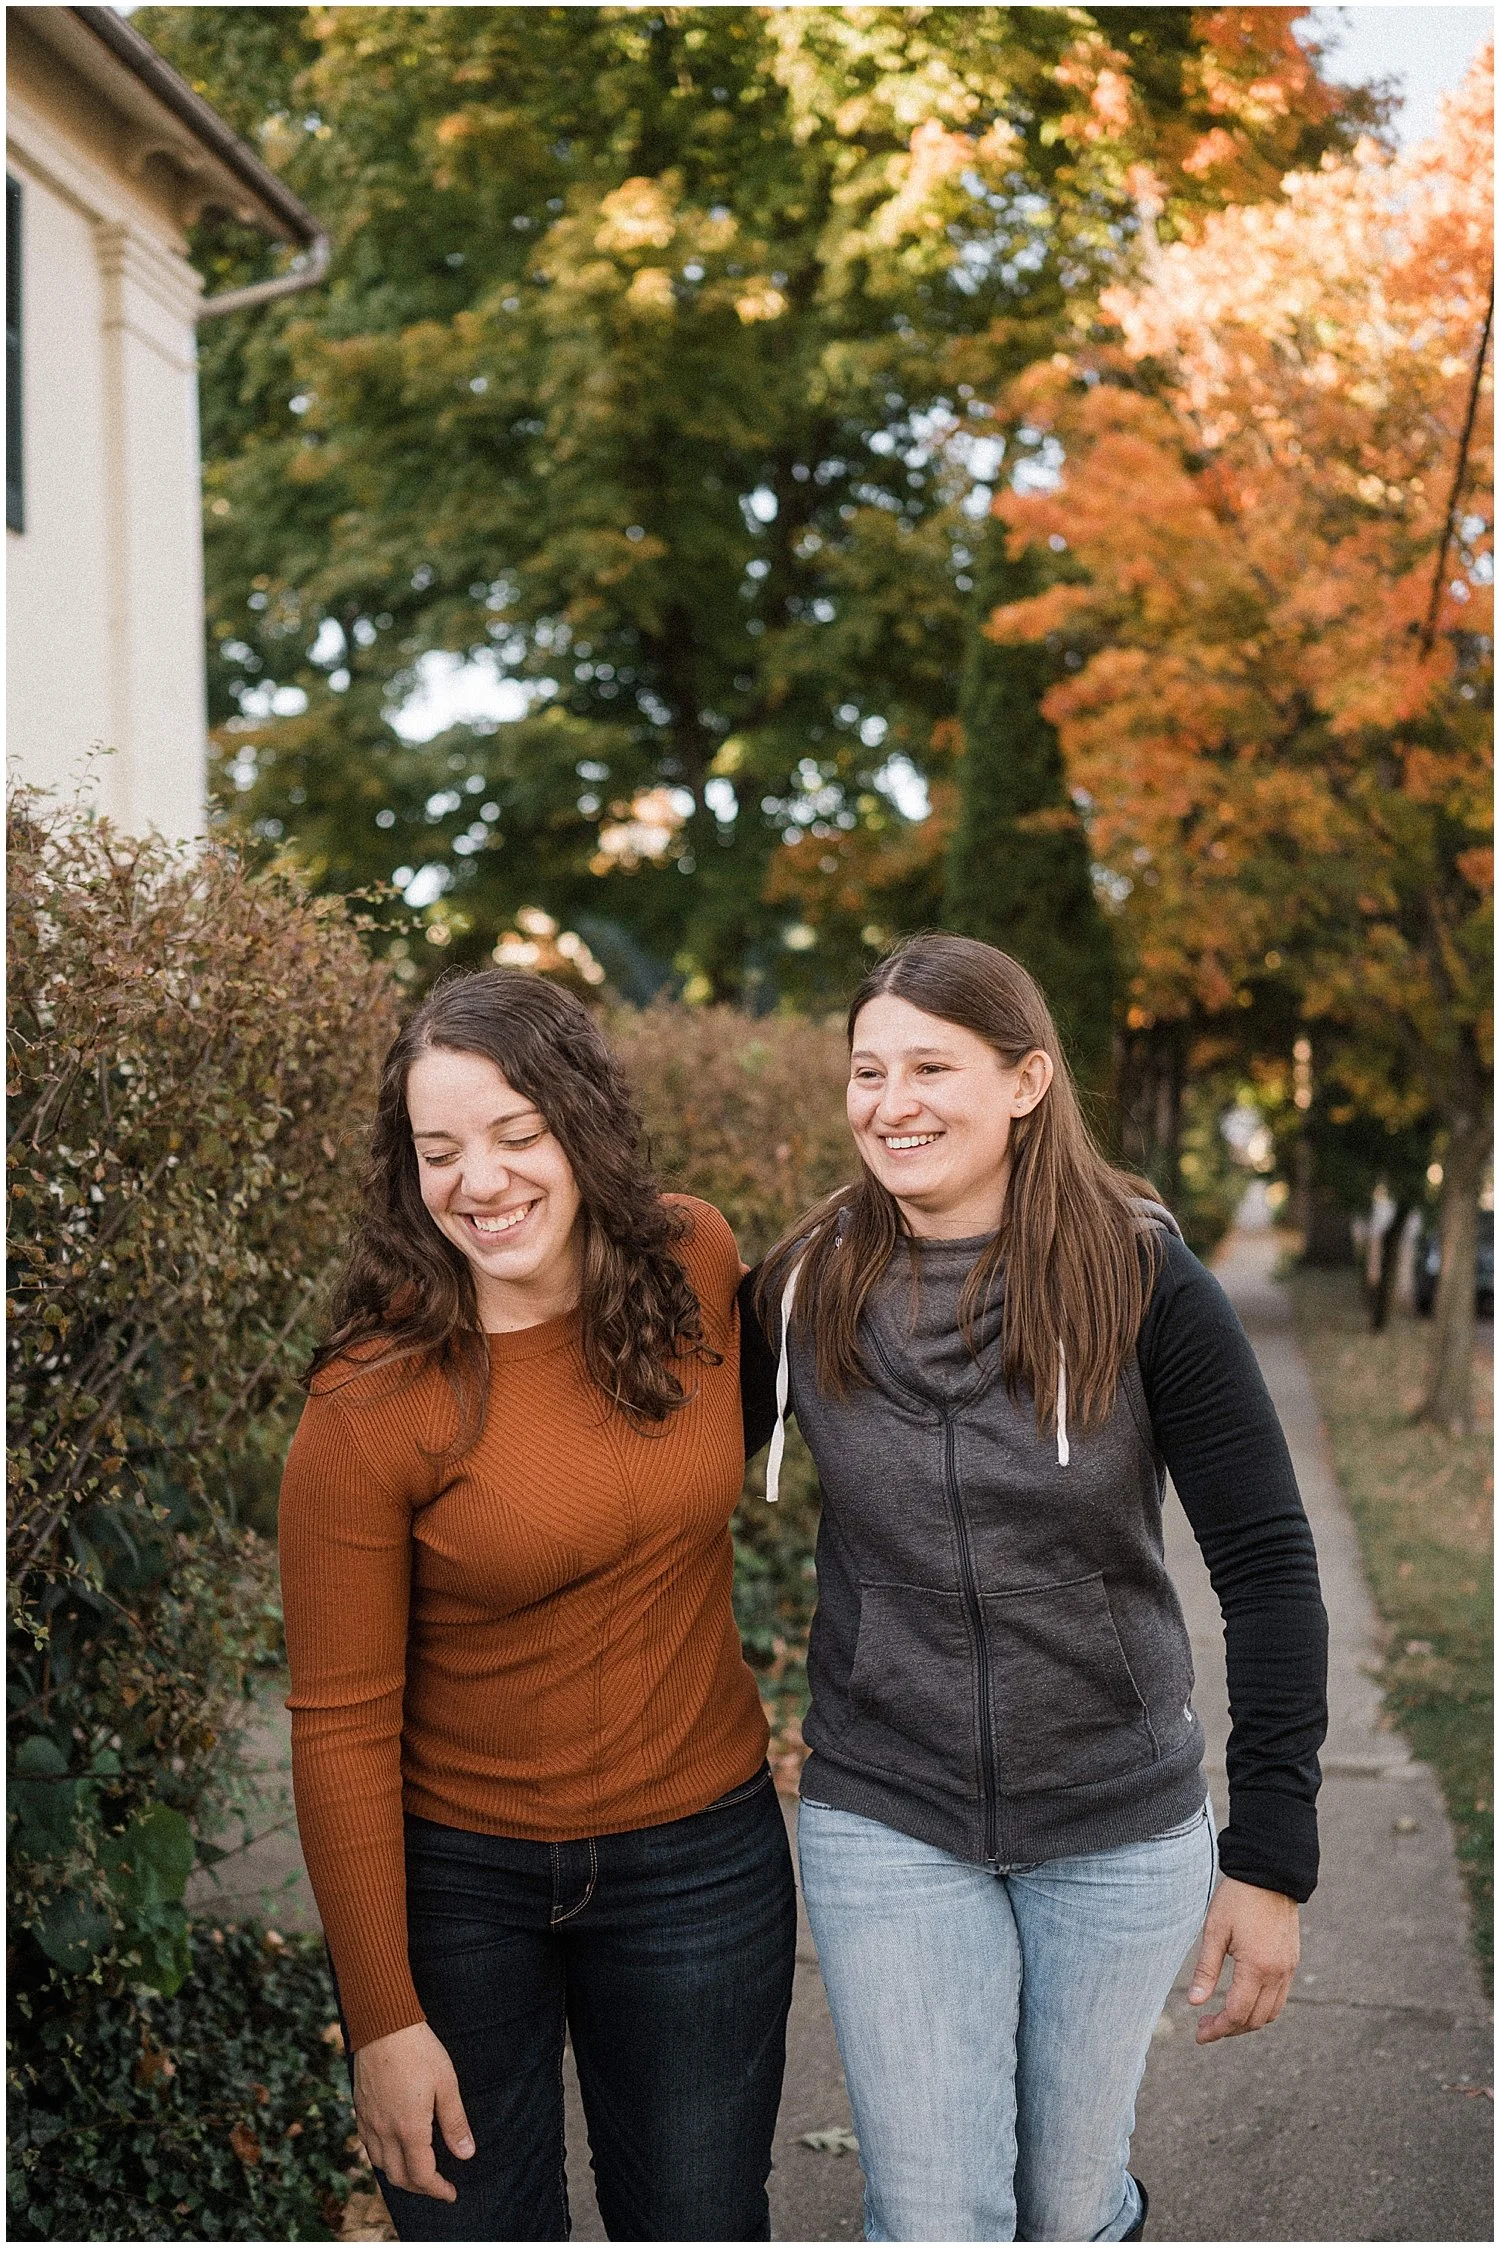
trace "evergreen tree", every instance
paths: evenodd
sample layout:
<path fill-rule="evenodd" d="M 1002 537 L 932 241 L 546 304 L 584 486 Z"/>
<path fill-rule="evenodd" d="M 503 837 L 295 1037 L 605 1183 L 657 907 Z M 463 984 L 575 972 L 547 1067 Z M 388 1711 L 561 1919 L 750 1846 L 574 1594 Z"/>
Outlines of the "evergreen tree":
<path fill-rule="evenodd" d="M 1071 1063 L 1085 1087 L 1100 1088 L 1108 1070 L 1113 993 L 1112 944 L 1091 880 L 1088 844 L 1081 816 L 1068 795 L 1058 738 L 1039 705 L 1060 668 L 1058 657 L 1043 645 L 998 645 L 977 628 L 970 638 L 961 683 L 959 710 L 963 745 L 959 770 L 960 810 L 949 856 L 944 910 L 947 926 L 995 945 L 1019 960 L 1037 979 L 1052 1006 Z M 1006 556 L 1004 530 L 997 524 L 986 529 L 973 566 L 978 617 L 1037 591 L 1038 565 L 1031 556 L 1015 561 Z"/>

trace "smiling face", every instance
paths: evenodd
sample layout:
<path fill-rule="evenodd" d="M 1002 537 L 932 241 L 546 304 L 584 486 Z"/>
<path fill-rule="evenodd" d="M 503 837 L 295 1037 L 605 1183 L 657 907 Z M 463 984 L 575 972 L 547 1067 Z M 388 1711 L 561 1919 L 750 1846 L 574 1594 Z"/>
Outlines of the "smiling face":
<path fill-rule="evenodd" d="M 467 1259 L 474 1277 L 482 1327 L 494 1333 L 529 1327 L 571 1309 L 577 1300 L 582 1269 L 583 1212 L 581 1198 L 568 1157 L 534 1104 L 511 1087 L 495 1062 L 472 1052 L 437 1047 L 421 1052 L 408 1071 L 405 1092 L 424 1205 L 433 1222 Z"/>
<path fill-rule="evenodd" d="M 895 1198 L 914 1236 L 959 1239 L 994 1231 L 999 1225 L 1010 1173 L 1012 1126 L 1045 1096 L 1054 1072 L 1046 1052 L 1034 1049 L 1012 1067 L 978 1034 L 924 1012 L 905 1000 L 883 992 L 864 1005 L 855 1021 L 846 1111 L 857 1146 L 868 1168 Z"/>

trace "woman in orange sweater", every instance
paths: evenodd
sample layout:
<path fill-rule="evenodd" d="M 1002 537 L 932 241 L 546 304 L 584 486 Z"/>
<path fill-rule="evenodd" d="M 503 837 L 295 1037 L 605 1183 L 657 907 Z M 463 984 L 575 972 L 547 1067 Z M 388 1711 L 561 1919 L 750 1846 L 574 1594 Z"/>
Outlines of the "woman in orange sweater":
<path fill-rule="evenodd" d="M 730 1519 L 743 1474 L 734 1239 L 717 1211 L 653 1186 L 623 1076 L 582 1005 L 543 981 L 500 969 L 447 982 L 419 1008 L 386 1057 L 364 1207 L 285 1473 L 280 1532 L 298 1823 L 340 1990 L 360 2129 L 401 2239 L 566 2239 L 561 2062 L 565 2024 L 573 2039 L 604 2223 L 611 2239 L 761 2239 L 793 1968 L 796 1905 L 784 1827 L 765 1762 L 767 1728 L 732 1618 Z"/>

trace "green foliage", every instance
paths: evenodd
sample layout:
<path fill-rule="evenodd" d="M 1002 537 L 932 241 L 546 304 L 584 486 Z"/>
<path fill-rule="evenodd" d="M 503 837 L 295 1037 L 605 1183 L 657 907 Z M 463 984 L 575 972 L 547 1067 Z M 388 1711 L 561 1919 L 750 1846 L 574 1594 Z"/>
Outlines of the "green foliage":
<path fill-rule="evenodd" d="M 309 900 L 285 875 L 252 877 L 227 854 L 126 839 L 104 822 L 21 793 L 9 805 L 10 1571 L 10 1908 L 20 1986 L 44 2012 L 57 1978 L 85 1974 L 175 1991 L 188 1968 L 182 1897 L 195 1858 L 217 1853 L 196 1835 L 235 1795 L 235 1722 L 252 1665 L 275 1650 L 279 1631 L 270 1550 L 236 1519 L 235 1491 L 248 1428 L 275 1415 L 314 1333 L 321 1288 L 341 1245 L 357 1183 L 351 1139 L 393 1020 L 388 974 L 371 963 L 341 903 Z"/>
<path fill-rule="evenodd" d="M 1184 1095 L 1176 1184 L 1170 1202 L 1186 1243 L 1199 1257 L 1207 1259 L 1229 1229 L 1249 1184 L 1249 1175 L 1234 1157 L 1220 1127 L 1220 1118 L 1234 1097 L 1232 1086 L 1224 1079 L 1209 1077 L 1190 1083 Z"/>
<path fill-rule="evenodd" d="M 130 1933 L 134 1955 L 131 1964 L 139 1982 L 169 1997 L 180 1987 L 192 1964 L 182 1900 L 195 1860 L 194 1836 L 183 1813 L 157 1802 L 118 1832 L 105 1835 L 98 1853 L 108 1886 Z"/>
<path fill-rule="evenodd" d="M 1100 1086 L 1108 1074 L 1113 995 L 1112 936 L 1094 893 L 1084 824 L 1068 797 L 1056 733 L 1039 708 L 1060 664 L 1047 649 L 995 644 L 978 635 L 970 643 L 959 705 L 964 745 L 960 776 L 962 811 L 951 848 L 944 916 L 948 926 L 1001 947 L 1031 971 L 1048 997 L 1074 1071 L 1086 1086 Z M 1037 590 L 1035 563 L 1007 559 L 1001 530 L 985 533 L 974 569 L 981 605 L 986 612 Z"/>
<path fill-rule="evenodd" d="M 794 1422 L 788 1427 L 778 1502 L 774 1508 L 765 1503 L 765 1454 L 749 1466 L 734 1529 L 735 1559 L 734 1602 L 736 1618 L 748 1660 L 778 1686 L 791 1670 L 794 1683 L 800 1686 L 816 1592 L 813 1558 L 821 1500 L 816 1470 Z"/>
<path fill-rule="evenodd" d="M 197 1929 L 181 1938 L 193 1972 L 175 1997 L 114 1984 L 75 1983 L 67 1997 L 40 2008 L 24 1997 L 11 2013 L 8 2186 L 10 2238 L 29 2240 L 301 2240 L 334 2238 L 349 2179 L 351 2116 L 331 1983 L 321 1941 L 246 1928 Z"/>
<path fill-rule="evenodd" d="M 986 391 L 1041 353 L 1127 255 L 1137 228 L 1132 165 L 1160 158 L 1171 223 L 1250 179 L 1264 190 L 1369 109 L 1306 74 L 1293 102 L 1239 100 L 1287 35 L 1278 10 L 1225 34 L 1214 12 L 1138 9 L 1112 67 L 1129 88 L 1129 128 L 1103 130 L 1089 106 L 1118 12 L 1080 9 L 144 8 L 133 19 L 246 132 L 328 223 L 336 251 L 328 286 L 203 331 L 211 689 L 221 810 L 240 833 L 290 850 L 320 889 L 347 891 L 404 868 L 424 879 L 427 935 L 407 969 L 482 957 L 525 905 L 582 932 L 634 1000 L 670 979 L 717 997 L 822 999 L 868 955 L 864 926 L 938 918 L 941 852 L 910 862 L 885 767 L 898 754 L 938 783 L 967 640 L 983 620 L 965 565 Z M 391 724 L 432 656 L 471 660 L 512 684 L 514 722 L 462 722 L 424 740 Z M 799 835 L 820 845 L 807 872 L 831 906 L 790 923 L 770 872 Z M 217 286 L 261 272 L 265 253 L 217 222 L 194 246 Z M 1227 116 L 1237 155 L 1231 173 L 1182 162 Z M 854 835 L 878 909 L 833 897 Z M 627 833 L 643 797 L 666 809 L 667 838 L 637 849 Z"/>

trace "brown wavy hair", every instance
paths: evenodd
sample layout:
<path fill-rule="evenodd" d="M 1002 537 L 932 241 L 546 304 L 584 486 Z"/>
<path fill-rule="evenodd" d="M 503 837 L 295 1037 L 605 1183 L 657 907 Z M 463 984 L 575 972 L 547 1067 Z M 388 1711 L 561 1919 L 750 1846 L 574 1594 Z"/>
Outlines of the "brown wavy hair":
<path fill-rule="evenodd" d="M 1159 1199 L 1149 1184 L 1119 1171 L 1101 1155 L 1089 1134 L 1049 1008 L 1033 978 L 1015 961 L 987 943 L 930 932 L 906 939 L 873 968 L 854 993 L 846 1023 L 851 1050 L 858 1016 L 871 1000 L 886 993 L 982 1037 L 1011 1069 L 1036 1049 L 1050 1056 L 1055 1076 L 1040 1103 L 1011 1125 L 1011 1170 L 1000 1228 L 976 1261 L 959 1298 L 959 1322 L 971 1349 L 982 1308 L 1003 1280 L 1000 1350 L 1003 1376 L 1013 1397 L 1029 1388 L 1042 1434 L 1055 1430 L 1059 1345 L 1065 1350 L 1071 1418 L 1084 1429 L 1106 1418 L 1149 1300 L 1161 1251 L 1156 1229 L 1139 1205 Z M 857 1178 L 805 1214 L 768 1255 L 757 1282 L 757 1308 L 773 1333 L 787 1276 L 800 1261 L 792 1330 L 813 1337 L 818 1383 L 834 1395 L 869 1380 L 857 1338 L 863 1306 L 908 1231 L 894 1197 L 862 1162 Z"/>
<path fill-rule="evenodd" d="M 440 983 L 400 1030 L 384 1061 L 365 1172 L 363 1211 L 330 1307 L 330 1333 L 311 1361 L 303 1385 L 352 1352 L 360 1370 L 411 1360 L 441 1368 L 460 1412 L 456 1452 L 468 1450 L 482 1432 L 490 1366 L 470 1264 L 434 1223 L 424 1206 L 406 1099 L 408 1073 L 418 1056 L 434 1048 L 471 1053 L 493 1062 L 513 1089 L 534 1103 L 564 1150 L 580 1193 L 584 1230 L 579 1339 L 587 1371 L 604 1399 L 640 1423 L 661 1423 L 687 1400 L 681 1369 L 695 1357 L 718 1363 L 705 1339 L 699 1302 L 675 1250 L 690 1221 L 663 1201 L 643 1151 L 641 1121 L 624 1074 L 583 1003 L 555 985 L 517 969 L 495 968 L 452 976 Z"/>

